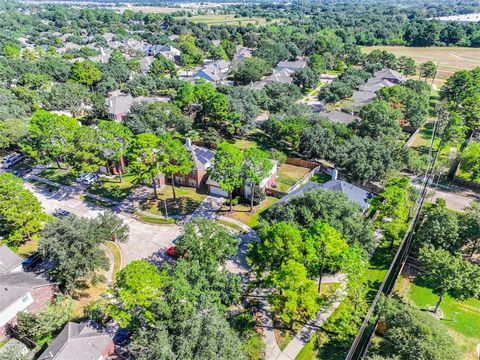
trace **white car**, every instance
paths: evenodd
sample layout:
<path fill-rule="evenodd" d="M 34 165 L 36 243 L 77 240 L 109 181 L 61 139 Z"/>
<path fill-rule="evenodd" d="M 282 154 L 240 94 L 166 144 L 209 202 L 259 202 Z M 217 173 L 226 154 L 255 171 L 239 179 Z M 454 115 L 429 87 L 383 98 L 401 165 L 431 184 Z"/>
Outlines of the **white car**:
<path fill-rule="evenodd" d="M 83 179 L 82 183 L 86 185 L 90 185 L 98 180 L 98 175 L 94 173 L 88 173 Z"/>
<path fill-rule="evenodd" d="M 81 183 L 83 183 L 84 178 L 91 173 L 83 173 L 79 175 L 76 178 L 76 182 Z"/>

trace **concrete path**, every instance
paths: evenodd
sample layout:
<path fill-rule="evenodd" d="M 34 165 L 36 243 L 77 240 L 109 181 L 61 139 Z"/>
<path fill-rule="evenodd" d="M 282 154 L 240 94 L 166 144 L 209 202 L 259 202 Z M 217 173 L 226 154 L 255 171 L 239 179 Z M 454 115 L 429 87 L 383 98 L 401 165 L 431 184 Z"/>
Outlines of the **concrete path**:
<path fill-rule="evenodd" d="M 185 217 L 180 223 L 183 224 L 192 220 L 201 218 L 208 219 L 214 219 L 218 216 L 218 212 L 226 200 L 225 198 L 221 197 L 207 196 L 199 205 L 193 212 L 193 213 Z"/>

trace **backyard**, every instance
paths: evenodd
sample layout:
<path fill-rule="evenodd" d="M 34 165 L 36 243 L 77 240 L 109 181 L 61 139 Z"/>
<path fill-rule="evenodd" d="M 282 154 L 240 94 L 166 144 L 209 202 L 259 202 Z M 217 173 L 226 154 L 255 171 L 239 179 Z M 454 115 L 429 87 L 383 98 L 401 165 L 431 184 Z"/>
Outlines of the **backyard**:
<path fill-rule="evenodd" d="M 277 178 L 277 183 L 276 181 L 277 186 L 276 190 L 281 192 L 285 192 L 298 181 L 304 177 L 307 173 L 311 171 L 311 169 L 294 165 L 284 163 L 284 164 L 279 165 L 278 169 Z"/>

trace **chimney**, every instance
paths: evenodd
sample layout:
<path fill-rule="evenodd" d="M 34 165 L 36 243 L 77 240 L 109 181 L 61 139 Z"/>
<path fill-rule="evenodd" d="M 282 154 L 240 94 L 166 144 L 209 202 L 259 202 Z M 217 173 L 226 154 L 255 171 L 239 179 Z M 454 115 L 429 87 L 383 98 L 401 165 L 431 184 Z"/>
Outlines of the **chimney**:
<path fill-rule="evenodd" d="M 191 147 L 192 146 L 192 142 L 190 138 L 188 136 L 185 141 L 185 146 L 186 144 L 187 149 Z"/>
<path fill-rule="evenodd" d="M 330 179 L 334 180 L 337 180 L 338 172 L 336 169 L 333 169 L 332 172 L 332 178 Z"/>

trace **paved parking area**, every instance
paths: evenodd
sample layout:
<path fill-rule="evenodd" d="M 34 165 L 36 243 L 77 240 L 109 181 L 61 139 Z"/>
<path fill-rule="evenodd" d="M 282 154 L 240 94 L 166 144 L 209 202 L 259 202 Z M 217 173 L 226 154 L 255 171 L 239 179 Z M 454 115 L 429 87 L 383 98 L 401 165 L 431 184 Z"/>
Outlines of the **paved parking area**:
<path fill-rule="evenodd" d="M 136 259 L 148 259 L 154 261 L 161 261 L 165 259 L 164 254 L 167 248 L 171 246 L 175 240 L 181 233 L 180 227 L 176 225 L 155 225 L 144 223 L 131 217 L 127 214 L 121 212 L 117 214 L 130 226 L 130 233 L 129 240 L 123 244 L 119 244 L 123 254 L 123 266 Z M 78 216 L 90 217 L 94 217 L 106 209 L 102 207 L 91 203 L 84 202 L 77 197 L 78 194 L 62 190 L 50 192 L 41 186 L 36 186 L 30 183 L 26 182 L 25 187 L 32 191 L 42 204 L 47 213 L 54 213 L 59 208 L 70 212 Z"/>

